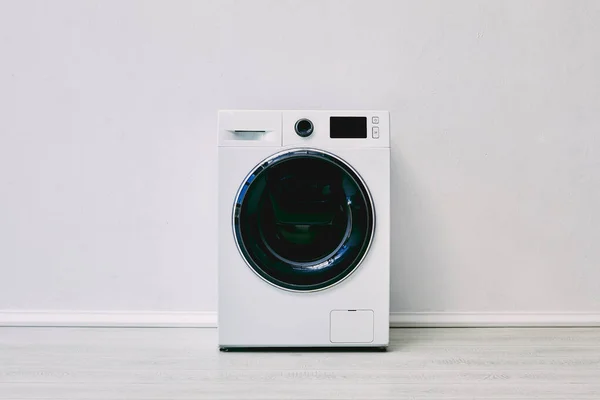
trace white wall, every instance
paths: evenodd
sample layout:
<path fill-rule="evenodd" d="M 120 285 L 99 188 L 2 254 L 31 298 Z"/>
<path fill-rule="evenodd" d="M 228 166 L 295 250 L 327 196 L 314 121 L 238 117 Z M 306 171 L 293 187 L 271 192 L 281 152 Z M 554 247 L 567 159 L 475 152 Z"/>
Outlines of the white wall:
<path fill-rule="evenodd" d="M 579 311 L 600 312 L 600 2 L 594 1 L 385 1 L 113 1 L 0 1 L 0 310 L 214 310 L 216 305 L 215 175 L 216 157 L 216 111 L 220 108 L 390 109 L 393 127 L 393 311 Z"/>

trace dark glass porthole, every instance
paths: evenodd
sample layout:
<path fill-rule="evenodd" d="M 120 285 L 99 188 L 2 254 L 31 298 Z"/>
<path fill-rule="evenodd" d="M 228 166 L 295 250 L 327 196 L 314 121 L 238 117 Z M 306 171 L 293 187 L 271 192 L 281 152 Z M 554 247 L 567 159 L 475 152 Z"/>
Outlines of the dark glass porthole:
<path fill-rule="evenodd" d="M 239 190 L 234 207 L 233 223 L 235 238 L 239 249 L 246 262 L 257 274 L 270 283 L 284 289 L 298 291 L 315 291 L 334 285 L 347 277 L 357 268 L 369 249 L 374 232 L 375 217 L 372 199 L 364 182 L 348 164 L 338 157 L 326 152 L 310 149 L 298 149 L 277 154 L 258 165 L 248 176 Z"/>

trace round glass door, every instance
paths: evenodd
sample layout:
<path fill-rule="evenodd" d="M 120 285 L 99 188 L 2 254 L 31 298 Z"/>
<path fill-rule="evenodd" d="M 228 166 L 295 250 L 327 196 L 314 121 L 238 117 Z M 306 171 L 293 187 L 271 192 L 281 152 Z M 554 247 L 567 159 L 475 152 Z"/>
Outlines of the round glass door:
<path fill-rule="evenodd" d="M 302 149 L 280 153 L 264 161 L 250 173 L 240 188 L 234 205 L 233 222 L 236 243 L 247 264 L 263 279 L 280 288 L 296 291 L 313 291 L 323 289 L 340 282 L 355 270 L 367 253 L 373 237 L 375 219 L 372 199 L 364 182 L 348 164 L 336 156 L 319 150 Z"/>

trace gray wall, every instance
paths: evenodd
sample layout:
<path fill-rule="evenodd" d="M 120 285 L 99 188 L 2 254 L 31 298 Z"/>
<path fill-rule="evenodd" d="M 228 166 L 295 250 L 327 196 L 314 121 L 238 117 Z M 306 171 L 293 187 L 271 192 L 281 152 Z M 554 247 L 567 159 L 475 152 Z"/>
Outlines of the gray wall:
<path fill-rule="evenodd" d="M 216 174 L 216 111 L 220 108 L 390 109 L 393 128 L 393 241 L 392 311 L 600 311 L 600 111 L 600 2 L 592 1 L 258 1 L 118 1 L 0 2 L 0 303 L 0 310 L 214 310 L 216 306 Z"/>

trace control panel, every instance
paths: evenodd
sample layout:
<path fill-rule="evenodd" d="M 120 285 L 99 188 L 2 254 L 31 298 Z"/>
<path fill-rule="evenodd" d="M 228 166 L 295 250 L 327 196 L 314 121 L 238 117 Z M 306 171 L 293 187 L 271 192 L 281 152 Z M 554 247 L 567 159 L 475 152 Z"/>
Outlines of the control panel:
<path fill-rule="evenodd" d="M 330 111 L 314 110 L 283 110 L 279 111 L 271 110 L 221 110 L 219 114 L 219 142 L 220 146 L 287 147 L 291 146 L 314 147 L 390 147 L 390 120 L 388 111 L 360 110 L 343 111 L 339 110 Z"/>
<path fill-rule="evenodd" d="M 292 146 L 321 147 L 389 147 L 390 136 L 389 131 L 389 113 L 385 111 L 370 110 L 366 111 L 359 110 L 321 111 L 317 110 L 297 111 L 282 111 L 282 131 L 283 137 L 282 143 L 283 147 Z"/>

